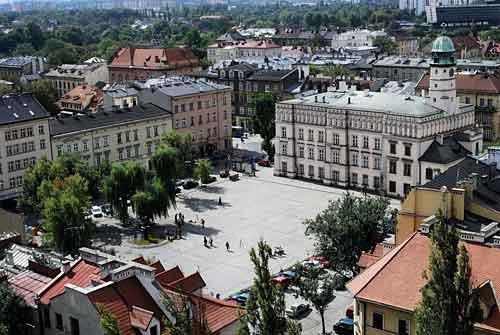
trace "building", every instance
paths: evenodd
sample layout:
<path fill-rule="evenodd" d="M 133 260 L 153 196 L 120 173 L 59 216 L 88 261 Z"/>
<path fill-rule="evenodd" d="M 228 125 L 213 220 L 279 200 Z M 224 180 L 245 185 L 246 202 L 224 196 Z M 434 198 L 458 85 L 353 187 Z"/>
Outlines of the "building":
<path fill-rule="evenodd" d="M 102 90 L 104 95 L 103 98 L 103 107 L 108 108 L 112 108 L 112 106 L 131 107 L 137 105 L 138 97 L 138 90 L 132 86 L 125 84 L 114 83 L 112 84 L 107 84 Z"/>
<path fill-rule="evenodd" d="M 178 132 L 191 134 L 194 147 L 201 155 L 230 150 L 232 145 L 231 136 L 232 127 L 231 102 L 231 87 L 208 82 L 203 80 L 177 77 L 161 77 L 137 84 L 141 87 L 139 91 L 139 103 L 152 103 L 170 112 L 172 116 L 172 128 Z"/>
<path fill-rule="evenodd" d="M 50 115 L 40 104 L 30 92 L 17 95 L 11 95 L 0 97 L 0 136 L 3 144 L 0 149 L 0 200 L 15 198 L 22 190 L 24 171 L 42 157 L 51 158 L 48 120 Z"/>
<path fill-rule="evenodd" d="M 471 104 L 475 106 L 476 114 L 476 122 L 484 129 L 484 139 L 487 141 L 495 141 L 500 135 L 500 72 L 488 73 L 467 73 L 457 73 L 456 78 L 456 88 L 457 96 L 462 103 Z M 416 89 L 416 93 L 422 95 L 427 95 L 429 88 L 429 74 L 425 74 L 418 83 Z"/>
<path fill-rule="evenodd" d="M 82 85 L 87 85 L 94 86 L 99 83 L 106 83 L 108 80 L 108 72 L 106 63 L 85 63 L 83 64 L 65 64 L 61 65 L 56 68 L 51 70 L 44 75 L 44 78 L 51 81 L 57 92 L 58 98 L 63 96 L 76 87 Z"/>
<path fill-rule="evenodd" d="M 416 331 L 415 310 L 421 299 L 421 290 L 427 281 L 423 276 L 424 271 L 428 270 L 431 243 L 427 234 L 419 233 L 413 233 L 405 241 L 385 255 L 378 261 L 348 283 L 347 288 L 354 296 L 354 335 L 403 334 L 415 335 Z M 500 249 L 492 246 L 462 241 L 468 252 L 472 271 L 471 277 L 474 283 L 474 292 L 478 294 L 482 313 L 481 321 L 474 324 L 474 334 L 478 335 L 489 334 L 498 334 L 500 330 L 500 316 L 497 293 L 500 285 L 500 272 L 498 267 L 492 266 L 500 256 Z"/>
<path fill-rule="evenodd" d="M 272 93 L 278 101 L 284 99 L 290 98 L 295 90 L 300 89 L 300 84 L 305 77 L 304 72 L 296 67 L 292 67 L 289 69 L 276 69 L 260 65 L 256 65 L 245 62 L 232 62 L 231 64 L 214 69 L 210 69 L 199 74 L 199 76 L 216 83 L 233 87 L 232 97 L 231 101 L 232 105 L 233 125 L 242 127 L 248 130 L 253 128 L 252 124 L 252 120 L 254 113 L 251 103 L 255 94 L 267 92 Z"/>
<path fill-rule="evenodd" d="M 430 66 L 431 60 L 426 58 L 410 58 L 395 56 L 387 56 L 374 61 L 372 64 L 372 75 L 376 78 L 386 78 L 390 81 L 409 81 L 418 82 L 422 75 L 428 71 Z"/>
<path fill-rule="evenodd" d="M 418 52 L 418 41 L 417 37 L 403 31 L 394 32 L 393 36 L 398 48 L 398 55 L 405 57 L 413 57 L 417 56 Z"/>
<path fill-rule="evenodd" d="M 160 141 L 162 135 L 172 129 L 172 114 L 167 110 L 152 104 L 143 104 L 124 108 L 116 105 L 110 109 L 104 108 L 92 114 L 72 113 L 67 114 L 63 113 L 51 118 L 48 122 L 50 128 L 51 146 L 51 154 L 55 158 L 66 153 L 80 153 L 82 158 L 92 165 L 98 165 L 105 161 L 110 162 L 129 160 L 135 160 L 144 163 L 147 167 L 151 157 Z"/>
<path fill-rule="evenodd" d="M 460 59 L 477 59 L 481 58 L 482 54 L 482 48 L 477 38 L 470 36 L 456 36 L 451 38 L 453 42 L 456 50 L 457 58 Z M 422 52 L 426 55 L 430 55 L 432 46 L 432 43 L 427 44 L 429 45 L 424 46 Z"/>
<path fill-rule="evenodd" d="M 61 97 L 57 102 L 58 107 L 62 110 L 75 112 L 80 113 L 93 113 L 97 111 L 98 106 L 103 103 L 103 93 L 101 89 L 97 87 L 84 84 L 77 86 Z"/>
<path fill-rule="evenodd" d="M 39 75 L 47 70 L 47 64 L 45 59 L 41 57 L 27 56 L 20 56 L 14 57 L 0 59 L 0 79 L 12 81 L 19 81 L 23 76 L 28 75 Z"/>
<path fill-rule="evenodd" d="M 348 91 L 344 88 L 278 103 L 276 107 L 276 149 L 274 174 L 294 178 L 303 178 L 348 188 L 357 187 L 365 189 L 382 191 L 391 196 L 404 196 L 419 182 L 419 159 L 431 144 L 436 136 L 457 133 L 475 126 L 473 106 L 459 103 L 456 98 L 453 47 L 451 40 L 445 36 L 436 39 L 433 51 L 434 58 L 431 67 L 431 88 L 427 97 L 411 97 L 387 93 Z M 470 145 L 482 144 L 481 133 Z"/>
<path fill-rule="evenodd" d="M 119 82 L 139 80 L 144 80 L 165 75 L 183 75 L 195 73 L 201 70 L 201 64 L 199 58 L 195 55 L 191 49 L 183 48 L 153 49 L 147 49 L 130 47 L 119 49 L 115 54 L 114 58 L 108 66 L 110 82 Z"/>
<path fill-rule="evenodd" d="M 448 4 L 441 6 L 437 4 L 437 0 L 431 0 L 429 6 L 426 6 L 426 13 L 427 23 L 442 26 L 447 26 L 451 27 L 455 26 L 474 25 L 494 26 L 500 24 L 500 4 L 494 1 L 481 3 L 474 3 L 459 5 L 448 5 Z"/>
<path fill-rule="evenodd" d="M 241 41 L 218 43 L 213 44 L 207 47 L 207 60 L 212 63 L 217 63 L 221 61 L 245 58 L 250 57 L 265 57 L 270 58 L 281 57 L 282 47 L 279 45 L 269 40 L 245 40 Z"/>
<path fill-rule="evenodd" d="M 388 35 L 383 31 L 372 31 L 365 29 L 357 29 L 353 30 L 335 34 L 332 41 L 331 47 L 337 50 L 352 47 L 373 47 L 373 41 L 378 37 L 385 37 Z"/>
<path fill-rule="evenodd" d="M 273 36 L 272 40 L 276 43 L 282 46 L 312 46 L 316 44 L 322 45 L 326 44 L 321 34 L 314 31 L 303 30 L 297 29 L 287 28 L 278 32 Z"/>
<path fill-rule="evenodd" d="M 422 0 L 399 0 L 399 9 L 402 10 L 407 10 L 412 13 L 413 13 L 418 16 L 422 14 L 425 10 L 425 2 Z"/>

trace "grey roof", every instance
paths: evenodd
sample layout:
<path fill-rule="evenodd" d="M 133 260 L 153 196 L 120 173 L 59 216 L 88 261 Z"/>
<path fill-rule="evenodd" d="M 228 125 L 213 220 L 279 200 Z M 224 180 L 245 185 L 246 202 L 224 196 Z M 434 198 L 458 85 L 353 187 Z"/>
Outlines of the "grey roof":
<path fill-rule="evenodd" d="M 52 117 L 49 121 L 50 134 L 53 136 L 61 135 L 74 132 L 79 132 L 103 127 L 107 127 L 129 122 L 140 121 L 145 119 L 163 116 L 170 116 L 169 112 L 162 108 L 152 104 L 144 104 L 122 109 L 114 110 L 100 111 L 90 114 L 81 114 L 74 117 L 70 116 L 66 117 Z"/>
<path fill-rule="evenodd" d="M 118 98 L 123 97 L 134 96 L 138 93 L 137 89 L 129 85 L 115 83 L 111 85 L 106 85 L 103 89 L 104 94 L 105 94 L 111 97 Z"/>
<path fill-rule="evenodd" d="M 292 72 L 297 71 L 294 69 L 292 70 L 260 70 L 251 75 L 247 80 L 264 81 L 280 81 L 285 77 L 292 73 Z"/>
<path fill-rule="evenodd" d="M 373 66 L 381 66 L 402 67 L 421 68 L 426 69 L 430 67 L 431 60 L 426 58 L 412 58 L 396 56 L 387 56 L 389 57 L 384 57 L 377 60 L 372 63 Z"/>
<path fill-rule="evenodd" d="M 17 57 L 12 57 L 0 59 L 0 67 L 21 67 L 31 63 L 35 59 L 37 59 L 37 57 L 31 56 L 21 56 Z"/>
<path fill-rule="evenodd" d="M 78 78 L 84 76 L 86 73 L 91 72 L 104 65 L 101 63 L 87 63 L 85 64 L 63 64 L 54 69 L 51 70 L 45 74 L 45 76 L 52 77 L 76 77 Z"/>
<path fill-rule="evenodd" d="M 230 31 L 218 37 L 216 41 L 221 42 L 233 42 L 238 41 L 245 40 L 245 37 L 238 32 L 236 31 Z"/>
<path fill-rule="evenodd" d="M 171 77 L 167 77 L 163 76 L 158 78 L 150 79 L 143 83 L 138 84 L 143 86 L 141 87 L 148 88 L 154 87 L 168 96 L 175 97 L 211 92 L 230 89 L 230 87 L 223 85 L 213 83 L 198 79 Z"/>
<path fill-rule="evenodd" d="M 251 72 L 255 71 L 258 67 L 258 66 L 244 62 L 241 62 L 241 63 L 230 65 L 224 68 L 223 69 L 227 71 L 230 70 L 234 71 Z"/>
<path fill-rule="evenodd" d="M 388 93 L 372 92 L 367 93 L 358 91 L 354 92 L 348 92 L 334 91 L 332 92 L 327 92 L 299 99 L 294 99 L 282 102 L 290 104 L 302 104 L 309 105 L 326 106 L 337 108 L 344 108 L 377 112 L 381 112 L 389 114 L 417 117 L 424 117 L 442 112 L 440 110 L 426 103 L 425 98 L 419 97 L 408 97 Z M 325 100 L 323 104 L 323 96 Z"/>
<path fill-rule="evenodd" d="M 458 142 L 454 137 L 448 137 L 443 140 L 443 144 L 435 140 L 418 160 L 422 161 L 429 162 L 440 164 L 448 164 L 458 160 L 464 158 L 471 153 Z"/>
<path fill-rule="evenodd" d="M 7 124 L 34 120 L 49 117 L 50 115 L 31 93 L 21 93 L 23 94 L 7 95 L 0 97 L 0 124 Z"/>

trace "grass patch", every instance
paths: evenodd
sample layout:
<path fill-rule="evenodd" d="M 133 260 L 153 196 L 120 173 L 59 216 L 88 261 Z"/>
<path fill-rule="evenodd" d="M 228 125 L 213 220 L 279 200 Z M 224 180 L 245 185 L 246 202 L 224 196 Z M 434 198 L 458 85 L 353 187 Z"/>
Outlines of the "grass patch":
<path fill-rule="evenodd" d="M 141 239 L 134 239 L 132 242 L 137 245 L 140 246 L 146 246 L 151 245 L 151 242 L 149 240 Z"/>

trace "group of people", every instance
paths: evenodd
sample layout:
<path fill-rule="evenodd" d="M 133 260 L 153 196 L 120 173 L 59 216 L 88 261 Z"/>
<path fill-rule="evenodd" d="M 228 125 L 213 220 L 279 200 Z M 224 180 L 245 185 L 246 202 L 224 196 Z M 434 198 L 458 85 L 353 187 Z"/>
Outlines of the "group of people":
<path fill-rule="evenodd" d="M 181 213 L 176 213 L 174 219 L 176 228 L 175 237 L 178 239 L 180 239 L 182 235 L 182 228 L 185 223 L 185 218 L 183 214 Z"/>

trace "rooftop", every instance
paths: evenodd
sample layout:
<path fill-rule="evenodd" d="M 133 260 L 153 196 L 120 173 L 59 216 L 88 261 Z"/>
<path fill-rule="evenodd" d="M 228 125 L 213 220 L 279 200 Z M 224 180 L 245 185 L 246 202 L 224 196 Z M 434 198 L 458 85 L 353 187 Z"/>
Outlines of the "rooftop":
<path fill-rule="evenodd" d="M 109 66 L 112 67 L 131 67 L 157 69 L 165 69 L 189 66 L 198 66 L 200 62 L 199 58 L 195 55 L 191 49 L 181 48 L 155 49 L 133 48 L 121 48 L 116 53 L 114 58 Z"/>
<path fill-rule="evenodd" d="M 49 114 L 31 93 L 24 93 L 20 94 L 5 95 L 0 98 L 0 125 L 9 124 L 19 122 L 30 121 L 49 117 Z"/>
<path fill-rule="evenodd" d="M 440 37 L 436 38 L 432 45 L 432 49 L 431 52 L 436 53 L 448 53 L 455 52 L 455 48 L 452 39 L 447 36 L 438 36 Z"/>
<path fill-rule="evenodd" d="M 365 110 L 390 114 L 417 117 L 423 117 L 440 113 L 440 110 L 426 103 L 426 99 L 419 97 L 407 97 L 388 93 L 370 92 L 367 93 L 358 91 L 353 92 L 341 91 L 332 91 L 297 99 L 285 101 L 280 103 L 289 104 L 326 106 L 334 108 L 346 108 L 360 110 Z"/>
<path fill-rule="evenodd" d="M 18 56 L 16 57 L 12 57 L 4 58 L 0 59 L 0 67 L 21 67 L 28 64 L 32 63 L 33 60 L 37 60 L 38 58 L 39 57 L 29 56 Z"/>
<path fill-rule="evenodd" d="M 90 130 L 92 129 L 106 127 L 129 122 L 139 122 L 148 118 L 165 117 L 170 116 L 170 113 L 164 109 L 152 104 L 146 104 L 142 105 L 137 105 L 129 108 L 115 109 L 103 111 L 97 111 L 96 113 L 88 114 L 78 114 L 75 116 L 65 116 L 53 117 L 49 119 L 49 126 L 51 135 L 54 136 L 70 133 Z"/>
<path fill-rule="evenodd" d="M 79 78 L 85 76 L 88 72 L 92 72 L 101 67 L 104 63 L 85 63 L 83 64 L 63 64 L 54 69 L 52 69 L 44 75 L 47 77 L 70 77 Z"/>
<path fill-rule="evenodd" d="M 181 77 L 170 77 L 162 76 L 164 77 L 150 79 L 145 82 L 138 83 L 146 88 L 155 88 L 168 96 L 177 97 L 205 93 L 214 92 L 222 90 L 229 90 L 230 87 L 209 82 L 204 80 Z"/>
<path fill-rule="evenodd" d="M 456 85 L 457 91 L 461 91 L 480 92 L 490 94 L 500 94 L 500 75 L 499 71 L 494 73 L 456 73 Z M 417 85 L 416 90 L 423 90 L 421 89 L 429 90 L 429 78 L 430 76 L 427 72 L 420 80 Z"/>
<path fill-rule="evenodd" d="M 374 61 L 372 66 L 382 66 L 405 67 L 413 67 L 426 69 L 430 67 L 430 60 L 426 58 L 413 58 L 409 57 L 391 56 L 387 56 Z"/>
<path fill-rule="evenodd" d="M 421 161 L 430 162 L 440 164 L 448 164 L 464 158 L 472 153 L 465 148 L 453 137 L 446 137 L 441 144 L 438 140 L 434 140 L 429 147 L 419 159 Z"/>
<path fill-rule="evenodd" d="M 38 293 L 40 291 L 48 285 L 52 279 L 52 278 L 35 272 L 30 270 L 27 270 L 9 278 L 8 283 L 15 293 L 24 299 L 27 304 L 31 307 L 36 308 L 37 304 L 35 300 Z"/>

